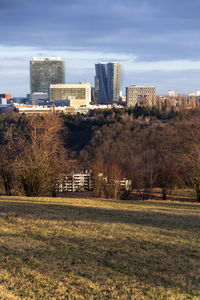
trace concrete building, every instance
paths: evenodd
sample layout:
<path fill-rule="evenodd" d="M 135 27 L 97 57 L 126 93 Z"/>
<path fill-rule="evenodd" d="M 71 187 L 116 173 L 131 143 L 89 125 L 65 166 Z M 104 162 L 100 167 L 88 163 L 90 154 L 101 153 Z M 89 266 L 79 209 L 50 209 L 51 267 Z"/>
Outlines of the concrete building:
<path fill-rule="evenodd" d="M 53 114 L 57 114 L 61 113 L 68 114 L 76 114 L 77 112 L 75 108 L 71 108 L 67 106 L 63 106 L 47 105 L 28 105 L 18 104 L 14 104 L 12 108 L 14 111 L 19 113 L 20 114 L 34 115 Z"/>
<path fill-rule="evenodd" d="M 27 97 L 14 97 L 12 98 L 13 102 L 14 103 L 27 103 L 28 101 Z"/>
<path fill-rule="evenodd" d="M 45 105 L 44 106 L 40 105 L 41 106 L 36 105 L 32 105 L 18 104 L 14 104 L 13 109 L 15 111 L 19 113 L 20 114 L 26 114 L 30 115 L 39 114 L 46 114 L 53 113 L 53 108 L 49 106 Z"/>
<path fill-rule="evenodd" d="M 119 101 L 121 82 L 121 63 L 115 62 L 112 62 L 108 63 L 99 63 L 95 65 L 96 74 L 95 79 L 95 88 L 98 94 L 98 103 L 101 104 L 110 104 L 114 102 L 118 102 Z"/>
<path fill-rule="evenodd" d="M 69 191 L 70 192 L 87 191 L 91 191 L 92 189 L 92 180 L 91 173 L 89 172 L 84 172 L 74 174 L 66 175 L 60 175 L 57 182 L 57 191 L 60 192 L 65 192 Z"/>
<path fill-rule="evenodd" d="M 69 106 L 72 107 L 87 106 L 90 104 L 91 100 L 91 87 L 90 83 L 86 82 L 82 82 L 78 84 L 51 84 L 50 87 L 50 101 L 53 102 L 63 100 L 69 100 Z"/>
<path fill-rule="evenodd" d="M 126 102 L 126 96 L 120 96 L 119 99 L 119 104 L 124 104 L 125 106 Z"/>
<path fill-rule="evenodd" d="M 12 95 L 10 94 L 0 94 L 0 98 L 4 98 L 8 100 L 11 100 L 12 99 Z"/>
<path fill-rule="evenodd" d="M 196 92 L 190 93 L 189 92 L 188 96 L 195 96 L 199 97 L 200 95 L 200 89 L 197 89 Z"/>
<path fill-rule="evenodd" d="M 15 103 L 11 106 L 5 105 L 1 106 L 4 108 L 8 108 L 20 114 L 26 114 L 31 115 L 40 114 L 38 115 L 45 114 L 57 114 L 61 113 L 68 114 L 72 114 L 74 115 L 78 113 L 85 115 L 91 110 L 109 110 L 115 107 L 120 108 L 118 109 L 123 109 L 123 106 L 117 105 L 93 105 L 85 106 L 71 107 L 64 105 L 56 105 L 52 104 L 46 105 L 37 105 L 21 104 Z"/>
<path fill-rule="evenodd" d="M 88 191 L 92 191 L 95 183 L 91 171 L 90 172 L 86 171 L 86 172 L 67 174 L 69 175 L 64 174 L 59 176 L 58 180 L 57 181 L 57 191 L 60 192 L 73 192 Z M 131 180 L 127 180 L 126 178 L 121 179 L 123 180 L 118 181 L 122 190 L 127 190 L 127 191 L 131 189 Z M 99 173 L 99 177 L 103 177 L 106 183 L 107 180 L 108 181 L 107 177 L 104 177 L 102 173 Z"/>
<path fill-rule="evenodd" d="M 131 85 L 133 86 L 126 87 L 126 98 L 127 106 L 131 106 L 133 107 L 137 104 L 140 106 L 144 106 L 151 107 L 156 105 L 156 88 L 152 86 L 141 86 Z"/>
<path fill-rule="evenodd" d="M 178 107 L 177 104 L 177 99 L 176 97 L 162 96 L 157 96 L 156 99 L 156 107 L 160 110 L 158 111 L 165 112 L 175 111 L 179 110 L 176 108 Z"/>
<path fill-rule="evenodd" d="M 7 105 L 7 99 L 5 98 L 1 98 L 0 96 L 0 105 Z"/>
<path fill-rule="evenodd" d="M 42 58 L 38 57 L 40 58 L 33 58 L 30 62 L 30 87 L 31 93 L 48 93 L 50 84 L 63 84 L 65 81 L 65 65 L 64 61 L 59 58 L 52 57 L 50 58 Z"/>
<path fill-rule="evenodd" d="M 177 91 L 173 90 L 168 90 L 168 96 L 171 97 L 178 97 L 179 95 L 179 93 Z"/>
<path fill-rule="evenodd" d="M 32 105 L 37 105 L 41 102 L 39 101 L 44 101 L 48 100 L 48 94 L 46 93 L 39 92 L 41 93 L 34 93 L 30 94 L 30 101 Z"/>

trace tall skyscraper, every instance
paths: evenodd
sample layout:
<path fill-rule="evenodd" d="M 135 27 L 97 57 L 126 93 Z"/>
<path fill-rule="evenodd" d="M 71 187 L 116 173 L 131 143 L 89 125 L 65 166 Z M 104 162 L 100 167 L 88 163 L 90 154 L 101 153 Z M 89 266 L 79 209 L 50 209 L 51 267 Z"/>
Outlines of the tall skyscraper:
<path fill-rule="evenodd" d="M 99 64 L 95 64 L 96 75 L 95 78 L 95 88 L 97 92 L 98 103 L 108 103 L 108 96 L 107 79 L 107 75 L 106 64 L 104 63 L 97 63 Z"/>
<path fill-rule="evenodd" d="M 65 65 L 64 61 L 59 58 L 52 57 L 50 58 L 42 58 L 38 57 L 40 58 L 33 58 L 30 62 L 30 85 L 31 93 L 36 93 L 40 92 L 44 93 L 48 93 L 49 91 L 50 84 L 63 84 L 65 81 Z"/>
<path fill-rule="evenodd" d="M 121 80 L 121 64 L 116 62 L 112 62 L 110 63 L 99 63 L 95 65 L 96 74 L 95 79 L 95 87 L 98 93 L 98 102 L 101 104 L 108 104 L 119 101 L 120 92 Z"/>

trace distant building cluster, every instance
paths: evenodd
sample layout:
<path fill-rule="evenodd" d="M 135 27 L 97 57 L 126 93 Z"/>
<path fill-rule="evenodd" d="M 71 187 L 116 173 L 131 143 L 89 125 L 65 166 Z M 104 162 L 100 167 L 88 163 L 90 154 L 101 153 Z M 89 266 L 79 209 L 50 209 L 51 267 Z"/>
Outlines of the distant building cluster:
<path fill-rule="evenodd" d="M 126 94 L 124 97 L 121 89 L 122 67 L 120 62 L 102 62 L 95 64 L 95 69 L 94 88 L 89 82 L 71 83 L 66 83 L 65 67 L 65 63 L 60 57 L 52 57 L 48 58 L 42 57 L 34 57 L 30 62 L 30 94 L 23 98 L 18 97 L 14 97 L 10 94 L 0 94 L 0 110 L 4 110 L 13 109 L 20 113 L 34 114 L 53 113 L 68 113 L 75 114 L 79 112 L 84 114 L 93 109 L 108 109 L 114 106 L 122 108 L 126 106 L 129 107 L 141 106 L 148 107 L 156 107 L 162 111 L 174 111 L 182 109 L 188 109 L 195 108 L 200 106 L 200 89 L 188 95 L 182 95 L 176 91 L 172 90 L 168 90 L 168 95 L 162 96 L 156 96 L 156 86 L 147 86 L 131 85 L 126 88 Z"/>
<path fill-rule="evenodd" d="M 72 192 L 89 191 L 93 190 L 94 184 L 94 179 L 91 172 L 85 171 L 85 172 L 60 175 L 57 181 L 57 186 L 56 188 L 58 192 Z M 121 179 L 123 180 L 118 181 L 120 185 L 121 190 L 125 190 L 127 191 L 131 189 L 131 184 L 132 184 L 131 180 L 129 180 L 125 178 Z M 103 177 L 103 179 L 107 182 L 108 178 L 104 177 L 102 173 L 99 173 L 98 177 Z"/>

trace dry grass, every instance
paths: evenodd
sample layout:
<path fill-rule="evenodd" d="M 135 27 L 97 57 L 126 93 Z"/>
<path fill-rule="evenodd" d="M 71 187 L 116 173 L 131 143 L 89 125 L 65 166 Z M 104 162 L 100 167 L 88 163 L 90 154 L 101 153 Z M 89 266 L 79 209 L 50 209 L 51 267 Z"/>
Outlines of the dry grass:
<path fill-rule="evenodd" d="M 82 199 L 0 197 L 0 299 L 138 299 L 200 299 L 200 204 L 194 203 L 152 201 L 140 202 L 122 202 Z"/>

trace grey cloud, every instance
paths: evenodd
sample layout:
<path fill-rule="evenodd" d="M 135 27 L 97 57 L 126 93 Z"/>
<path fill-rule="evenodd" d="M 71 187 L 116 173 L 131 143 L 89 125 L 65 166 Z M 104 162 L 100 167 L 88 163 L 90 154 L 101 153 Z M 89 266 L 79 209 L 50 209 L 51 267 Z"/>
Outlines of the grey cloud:
<path fill-rule="evenodd" d="M 52 47 L 73 49 L 111 51 L 127 53 L 133 53 L 137 56 L 139 60 L 154 60 L 183 58 L 188 59 L 192 57 L 196 59 L 200 58 L 199 43 L 199 16 L 200 2 L 196 0 L 190 2 L 186 0 L 167 1 L 161 0 L 103 0 L 99 1 L 85 0 L 66 1 L 62 0 L 55 1 L 49 0 L 31 0 L 27 1 L 23 0 L 1 0 L 0 7 L 6 9 L 1 15 L 1 26 L 0 31 L 1 39 L 1 43 L 5 45 L 34 46 L 41 48 L 54 48 Z"/>

